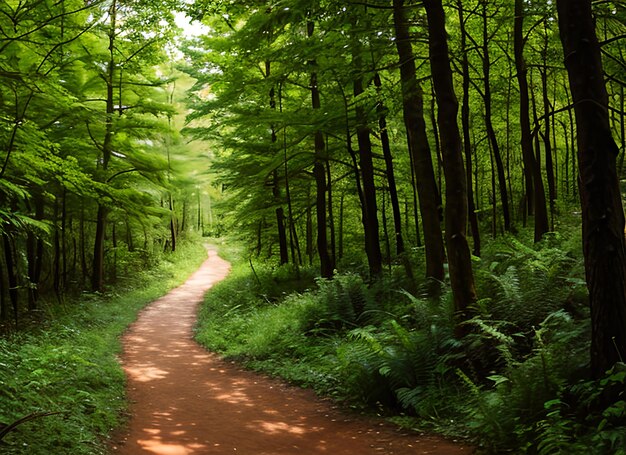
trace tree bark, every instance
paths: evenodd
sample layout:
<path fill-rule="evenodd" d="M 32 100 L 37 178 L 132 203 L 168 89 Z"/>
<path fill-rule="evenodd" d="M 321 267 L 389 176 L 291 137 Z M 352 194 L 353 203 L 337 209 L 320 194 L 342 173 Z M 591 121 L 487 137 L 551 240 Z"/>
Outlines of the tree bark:
<path fill-rule="evenodd" d="M 387 179 L 388 184 L 394 224 L 394 237 L 397 255 L 403 255 L 405 248 L 402 233 L 402 220 L 397 189 L 393 160 L 388 133 L 386 115 L 386 110 L 380 93 L 377 104 L 377 110 L 381 142 L 385 164 Z M 377 72 L 374 77 L 374 84 L 380 92 L 382 85 L 380 76 Z"/>
<path fill-rule="evenodd" d="M 333 274 L 333 267 L 328 248 L 326 196 L 327 187 L 325 166 L 326 156 L 326 152 L 325 143 L 322 131 L 318 130 L 314 134 L 314 167 L 313 172 L 316 185 L 316 210 L 317 232 L 317 248 L 320 261 L 320 273 L 323 278 L 331 278 Z M 308 63 L 311 69 L 309 86 L 311 93 L 312 109 L 320 109 L 321 105 L 318 85 L 316 67 L 318 63 L 314 60 L 310 60 Z M 314 34 L 314 21 L 307 21 L 307 37 L 312 38 Z"/>
<path fill-rule="evenodd" d="M 286 231 L 284 209 L 281 205 L 281 201 L 280 180 L 278 170 L 275 169 L 272 174 L 273 179 L 272 194 L 275 202 L 278 206 L 275 210 L 277 228 L 277 232 L 279 243 L 280 265 L 288 264 L 289 260 L 289 255 Z M 277 137 L 275 125 L 271 123 L 270 127 L 271 133 L 271 153 L 277 152 L 276 146 L 278 138 Z M 277 107 L 275 92 L 275 88 L 272 86 L 269 91 L 269 99 L 270 109 L 276 111 Z M 269 78 L 271 74 L 271 63 L 269 60 L 265 62 L 265 77 Z"/>
<path fill-rule="evenodd" d="M 469 318 L 469 307 L 476 302 L 476 297 L 470 252 L 466 236 L 467 206 L 466 179 L 463 161 L 461 139 L 457 121 L 458 103 L 454 90 L 445 25 L 445 14 L 441 0 L 424 0 L 424 6 L 426 10 L 429 32 L 429 54 L 432 76 L 438 107 L 438 123 L 442 138 L 441 142 L 446 183 L 446 192 L 445 221 L 450 281 L 453 294 L 454 306 L 460 320 Z"/>
<path fill-rule="evenodd" d="M 484 87 L 483 99 L 485 108 L 485 125 L 488 138 L 491 145 L 491 149 L 496 166 L 499 193 L 502 206 L 502 213 L 504 225 L 504 230 L 508 232 L 511 228 L 509 201 L 503 160 L 499 145 L 493 125 L 492 118 L 492 106 L 491 83 L 490 73 L 491 65 L 489 50 L 488 31 L 487 4 L 487 0 L 482 0 L 483 13 L 482 16 L 482 63 Z M 495 191 L 493 195 L 495 201 Z"/>
<path fill-rule="evenodd" d="M 481 245 L 480 234 L 474 199 L 474 195 L 472 181 L 472 150 L 470 134 L 470 116 L 469 95 L 470 81 L 469 64 L 467 46 L 467 31 L 465 25 L 464 9 L 463 8 L 462 1 L 458 0 L 457 6 L 459 17 L 459 22 L 461 29 L 461 53 L 462 51 L 461 63 L 463 82 L 463 97 L 461 111 L 461 116 L 463 135 L 463 141 L 465 157 L 468 207 L 468 214 L 469 222 L 473 243 L 473 254 L 480 257 Z"/>
<path fill-rule="evenodd" d="M 29 231 L 27 235 L 27 254 L 29 287 L 28 300 L 28 309 L 33 310 L 37 308 L 37 304 L 39 297 L 39 287 L 43 261 L 44 243 L 42 238 Z M 44 202 L 42 194 L 36 194 L 33 198 L 35 213 L 35 219 L 41 221 L 44 217 Z"/>
<path fill-rule="evenodd" d="M 108 35 L 109 41 L 108 51 L 109 57 L 105 79 L 107 96 L 106 97 L 106 108 L 105 135 L 102 148 L 101 172 L 102 174 L 100 180 L 106 180 L 106 174 L 112 153 L 113 125 L 113 116 L 115 111 L 114 98 L 114 73 L 116 65 L 115 56 L 116 23 L 117 15 L 117 1 L 113 0 L 109 9 L 110 21 L 111 21 Z M 104 247 L 105 232 L 108 210 L 103 204 L 99 202 L 96 223 L 96 233 L 94 241 L 94 248 L 92 274 L 92 291 L 102 291 L 104 287 L 104 256 L 105 252 Z"/>
<path fill-rule="evenodd" d="M 514 56 L 520 95 L 520 117 L 521 145 L 526 189 L 527 213 L 535 216 L 534 225 L 534 239 L 537 243 L 549 229 L 544 187 L 540 168 L 536 162 L 533 150 L 532 138 L 529 113 L 530 109 L 529 92 L 527 78 L 527 69 L 523 53 L 525 42 L 523 34 L 524 0 L 515 0 L 514 39 Z"/>
<path fill-rule="evenodd" d="M 422 89 L 417 80 L 416 71 L 405 4 L 405 0 L 393 0 L 393 11 L 396 45 L 400 63 L 401 84 L 403 103 L 404 120 L 407 131 L 409 151 L 412 156 L 412 162 L 422 221 L 422 227 L 424 238 L 426 261 L 426 276 L 439 281 L 444 281 L 444 264 L 445 256 L 442 231 L 439 220 L 439 194 L 434 173 L 431 153 L 426 132 L 424 117 Z"/>
<path fill-rule="evenodd" d="M 12 238 L 6 233 L 2 234 L 4 246 L 5 262 L 7 271 L 8 285 L 8 292 L 13 311 L 16 328 L 18 324 L 18 312 L 19 296 L 18 289 L 19 285 L 18 280 L 17 266 L 14 254 L 14 248 L 12 244 Z"/>
<path fill-rule="evenodd" d="M 380 246 L 379 226 L 372 154 L 372 148 L 366 110 L 361 101 L 356 100 L 355 112 L 357 137 L 359 148 L 359 166 L 361 171 L 363 190 L 362 221 L 365 236 L 365 247 L 368 263 L 370 278 L 377 279 L 382 273 L 382 256 Z M 358 76 L 353 81 L 353 91 L 355 99 L 364 92 L 362 78 Z M 354 50 L 356 66 L 355 71 L 360 71 L 359 64 L 361 59 L 357 56 L 360 50 L 358 44 Z"/>
<path fill-rule="evenodd" d="M 591 369 L 594 377 L 602 377 L 615 363 L 626 360 L 626 253 L 624 235 L 625 222 L 616 167 L 616 160 L 619 150 L 611 134 L 608 110 L 608 97 L 604 80 L 600 48 L 596 35 L 590 0 L 557 0 L 559 28 L 574 106 L 576 121 L 582 219 L 583 247 L 587 285 L 589 290 L 592 327 L 591 354 Z"/>

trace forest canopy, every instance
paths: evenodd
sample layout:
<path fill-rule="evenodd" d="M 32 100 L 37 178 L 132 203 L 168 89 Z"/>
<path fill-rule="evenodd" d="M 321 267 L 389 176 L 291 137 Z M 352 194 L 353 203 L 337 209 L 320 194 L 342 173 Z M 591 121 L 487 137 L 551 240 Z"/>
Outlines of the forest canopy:
<path fill-rule="evenodd" d="M 564 409 L 587 409 L 594 418 L 585 428 L 618 429 L 602 440 L 603 447 L 618 447 L 619 418 L 624 416 L 624 360 L 626 356 L 626 260 L 622 187 L 626 146 L 626 5 L 623 1 L 557 0 L 375 0 L 365 1 L 289 0 L 266 1 L 0 0 L 0 316 L 3 332 L 14 331 L 48 305 L 63 304 L 85 291 L 101 294 L 114 290 L 127 278 L 154 265 L 163 252 L 172 252 L 193 232 L 239 243 L 259 287 L 265 272 L 273 276 L 274 289 L 259 291 L 269 301 L 281 303 L 291 293 L 317 292 L 327 311 L 303 329 L 361 342 L 359 355 L 380 361 L 378 373 L 360 382 L 387 380 L 392 406 L 421 416 L 419 374 L 407 382 L 394 376 L 394 365 L 376 345 L 388 342 L 410 357 L 414 347 L 429 343 L 427 364 L 443 363 L 431 377 L 470 387 L 484 403 L 476 433 L 495 432 L 483 389 L 504 403 L 508 393 L 520 398 L 518 426 L 501 432 L 548 437 L 550 418 L 576 432 Z M 576 365 L 564 366 L 564 346 L 575 339 Z M 183 18 L 204 26 L 187 33 L 176 24 Z M 536 392 L 539 399 L 530 405 L 519 397 Z M 520 386 L 544 381 L 540 391 Z M 441 322 L 445 340 L 431 331 Z M 328 304 L 341 294 L 344 303 Z M 395 315 L 378 320 L 373 314 Z"/>

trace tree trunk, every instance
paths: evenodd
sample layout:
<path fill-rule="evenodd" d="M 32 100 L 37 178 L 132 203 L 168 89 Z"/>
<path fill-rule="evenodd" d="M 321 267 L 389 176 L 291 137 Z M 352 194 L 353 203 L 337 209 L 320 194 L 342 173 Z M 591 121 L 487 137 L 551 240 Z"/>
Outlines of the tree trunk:
<path fill-rule="evenodd" d="M 374 77 L 374 83 L 379 92 L 377 106 L 377 111 L 379 124 L 381 143 L 385 162 L 387 181 L 389 188 L 390 199 L 394 223 L 394 237 L 397 255 L 403 255 L 405 248 L 402 233 L 402 221 L 394 169 L 393 160 L 388 133 L 386 117 L 386 110 L 380 94 L 380 90 L 382 86 L 380 76 L 377 72 Z"/>
<path fill-rule="evenodd" d="M 117 1 L 113 0 L 109 10 L 110 19 L 111 23 L 108 35 L 109 41 L 108 52 L 109 50 L 109 58 L 105 80 L 107 93 L 106 102 L 105 136 L 103 141 L 101 167 L 100 171 L 101 175 L 100 180 L 105 181 L 110 159 L 112 154 L 113 124 L 113 116 L 115 112 L 114 95 L 114 73 L 116 65 L 115 56 L 116 25 L 117 13 Z M 108 210 L 104 205 L 98 203 L 98 209 L 96 223 L 96 233 L 94 241 L 94 252 L 92 272 L 92 291 L 102 291 L 104 287 L 104 245 L 105 233 Z"/>
<path fill-rule="evenodd" d="M 487 135 L 490 143 L 496 170 L 498 183 L 499 197 L 502 207 L 502 213 L 505 231 L 510 231 L 511 227 L 509 203 L 506 181 L 504 165 L 500 148 L 493 125 L 492 118 L 492 102 L 490 73 L 491 65 L 489 50 L 488 33 L 487 0 L 482 0 L 483 11 L 482 18 L 482 63 L 484 87 L 483 99 L 485 107 L 485 123 Z M 496 201 L 495 191 L 493 196 Z"/>
<path fill-rule="evenodd" d="M 278 170 L 275 169 L 272 174 L 273 180 L 272 194 L 275 202 L 278 206 L 275 210 L 277 228 L 277 232 L 279 243 L 280 265 L 288 264 L 289 260 L 289 255 L 286 231 L 284 210 L 281 204 L 280 180 Z M 277 137 L 275 125 L 271 123 L 270 127 L 271 133 L 271 147 L 270 154 L 277 152 L 276 147 L 278 138 Z M 275 91 L 273 85 L 269 91 L 269 101 L 270 107 L 274 112 L 277 108 Z M 265 77 L 269 78 L 271 74 L 271 61 L 265 61 Z"/>
<path fill-rule="evenodd" d="M 481 246 L 480 235 L 477 216 L 474 201 L 474 194 L 472 182 L 472 157 L 473 151 L 471 146 L 470 129 L 470 117 L 469 94 L 470 81 L 469 64 L 467 52 L 467 33 L 465 25 L 464 11 L 461 0 L 459 0 L 457 5 L 461 30 L 461 39 L 462 59 L 461 63 L 463 80 L 463 98 L 461 112 L 461 116 L 463 135 L 463 141 L 466 164 L 467 196 L 468 200 L 468 214 L 471 233 L 473 241 L 473 255 L 480 256 Z"/>
<path fill-rule="evenodd" d="M 8 292 L 12 307 L 14 316 L 15 325 L 18 326 L 18 310 L 19 298 L 18 287 L 19 289 L 18 281 L 18 277 L 16 260 L 13 251 L 12 238 L 6 233 L 2 234 L 4 244 L 5 262 L 7 271 L 8 285 Z"/>
<path fill-rule="evenodd" d="M 602 377 L 615 363 L 626 360 L 626 256 L 624 234 L 625 222 L 616 167 L 616 160 L 619 150 L 611 134 L 608 111 L 608 97 L 604 81 L 600 47 L 596 35 L 590 0 L 557 0 L 559 28 L 574 106 L 576 121 L 582 216 L 583 246 L 587 284 L 589 291 L 592 327 L 591 354 L 591 366 L 593 377 Z"/>
<path fill-rule="evenodd" d="M 344 251 L 343 235 L 344 227 L 344 205 L 345 193 L 342 192 L 340 197 L 339 216 L 339 223 L 338 230 L 339 228 L 338 239 L 338 258 L 340 261 L 343 257 Z"/>
<path fill-rule="evenodd" d="M 284 209 L 281 205 L 275 209 L 277 227 L 277 231 L 279 243 L 280 265 L 288 264 L 289 260 L 289 254 L 287 240 Z M 273 175 L 273 196 L 276 203 L 280 203 L 280 181 L 277 170 L 274 170 Z M 275 138 L 274 132 L 272 128 L 272 134 Z"/>
<path fill-rule="evenodd" d="M 61 289 L 64 291 L 67 286 L 68 277 L 67 262 L 67 226 L 67 192 L 65 188 L 63 188 L 62 193 L 61 216 L 61 235 L 60 239 L 61 243 L 61 259 L 62 263 L 61 272 Z"/>
<path fill-rule="evenodd" d="M 87 246 L 85 228 L 84 226 L 85 222 L 84 206 L 83 208 L 81 205 L 79 226 L 80 250 L 80 257 L 82 277 L 82 282 L 84 283 L 88 280 L 89 274 L 89 270 L 87 258 Z"/>
<path fill-rule="evenodd" d="M 305 241 L 306 249 L 306 254 L 309 259 L 309 265 L 312 265 L 313 257 L 313 232 L 311 204 L 310 201 L 311 200 L 310 189 L 308 190 L 307 197 L 306 218 L 305 227 L 305 231 L 306 243 Z"/>
<path fill-rule="evenodd" d="M 416 186 L 422 218 L 422 228 L 424 235 L 426 262 L 426 276 L 437 281 L 444 281 L 444 261 L 445 257 L 442 232 L 439 220 L 439 191 L 437 187 L 433 167 L 432 158 L 427 136 L 424 118 L 422 90 L 417 80 L 416 71 L 405 4 L 405 0 L 393 0 L 393 6 L 395 41 L 400 63 L 401 85 L 403 101 L 404 120 L 407 131 L 409 148 L 411 154 Z"/>
<path fill-rule="evenodd" d="M 99 203 L 96 220 L 96 231 L 94 241 L 93 263 L 92 272 L 92 291 L 102 291 L 104 287 L 104 250 L 105 228 L 108 209 Z"/>
<path fill-rule="evenodd" d="M 316 184 L 316 210 L 317 232 L 317 247 L 320 260 L 320 273 L 323 278 L 331 278 L 333 274 L 333 267 L 328 249 L 326 202 L 326 195 L 327 187 L 325 166 L 326 156 L 326 151 L 324 138 L 322 132 L 319 130 L 314 133 L 314 149 L 315 153 L 313 174 Z M 317 82 L 316 61 L 311 59 L 308 63 L 311 70 L 309 87 L 311 92 L 312 108 L 317 109 L 321 108 L 320 96 Z M 308 21 L 307 26 L 307 36 L 312 39 L 314 32 L 314 21 Z"/>
<path fill-rule="evenodd" d="M 550 213 L 549 224 L 551 230 L 554 230 L 555 204 L 557 196 L 552 147 L 550 138 L 551 134 L 550 114 L 552 107 L 549 101 L 548 93 L 547 54 L 544 58 L 544 67 L 540 69 L 540 73 L 542 88 L 542 94 L 545 123 L 543 137 L 544 146 L 546 161 L 546 172 L 548 187 L 549 209 Z"/>
<path fill-rule="evenodd" d="M 331 168 L 331 164 L 329 160 L 326 160 L 327 193 L 328 215 L 328 224 L 330 236 L 330 257 L 332 270 L 334 270 L 336 266 L 336 245 L 335 224 L 334 215 L 333 194 L 332 183 Z"/>
<path fill-rule="evenodd" d="M 540 241 L 542 237 L 549 229 L 544 187 L 540 167 L 536 162 L 533 150 L 532 138 L 529 113 L 530 109 L 529 92 L 527 78 L 527 69 L 523 53 L 525 42 L 523 34 L 524 8 L 524 0 L 515 0 L 514 39 L 514 55 L 520 95 L 520 119 L 521 143 L 526 190 L 526 197 L 529 215 L 535 215 L 534 236 L 535 243 Z"/>
<path fill-rule="evenodd" d="M 362 101 L 356 100 L 355 112 L 357 137 L 359 148 L 359 166 L 361 171 L 363 190 L 362 221 L 365 236 L 365 249 L 368 261 L 370 279 L 377 279 L 382 273 L 382 256 L 380 248 L 378 213 L 375 187 L 371 140 L 366 111 Z M 353 91 L 355 99 L 364 92 L 362 78 L 358 76 L 353 81 Z M 355 55 L 353 59 L 356 63 L 355 71 L 361 71 L 359 55 L 360 49 L 358 45 L 354 51 Z"/>
<path fill-rule="evenodd" d="M 174 209 L 174 205 L 173 198 L 171 193 L 168 194 L 169 200 L 170 221 L 169 226 L 170 230 L 171 250 L 173 252 L 175 252 L 177 247 L 177 224 L 176 214 Z"/>
<path fill-rule="evenodd" d="M 445 25 L 445 14 L 441 0 L 424 0 L 427 17 L 429 36 L 429 54 L 432 76 L 438 107 L 438 122 L 442 140 L 442 149 L 446 188 L 445 222 L 450 281 L 453 294 L 454 306 L 460 320 L 469 318 L 469 307 L 476 302 L 476 297 L 470 252 L 466 236 L 467 204 L 466 179 L 463 161 L 461 139 L 457 122 L 458 104 L 454 90 Z"/>
<path fill-rule="evenodd" d="M 27 254 L 29 287 L 28 298 L 28 309 L 33 310 L 37 308 L 37 304 L 39 297 L 39 287 L 43 261 L 44 243 L 42 238 L 37 236 L 30 230 L 27 235 Z M 41 194 L 36 194 L 33 198 L 35 213 L 35 218 L 39 221 L 43 220 L 44 216 L 44 201 Z"/>

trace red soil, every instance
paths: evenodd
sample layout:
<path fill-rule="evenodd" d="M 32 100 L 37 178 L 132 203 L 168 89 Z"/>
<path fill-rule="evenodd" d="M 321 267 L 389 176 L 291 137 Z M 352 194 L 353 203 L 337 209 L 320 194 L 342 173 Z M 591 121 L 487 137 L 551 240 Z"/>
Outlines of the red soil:
<path fill-rule="evenodd" d="M 120 436 L 111 451 L 118 454 L 136 454 L 147 453 L 164 455 L 211 454 L 275 455 L 284 454 L 364 454 L 439 454 L 454 455 L 469 454 L 473 451 L 468 447 L 431 436 L 407 434 L 384 422 L 343 413 L 330 403 L 319 399 L 310 391 L 288 386 L 279 381 L 242 370 L 206 351 L 191 339 L 198 306 L 208 288 L 228 274 L 230 265 L 211 250 L 208 259 L 186 283 L 154 302 L 143 311 L 124 337 L 123 365 L 128 377 L 128 394 L 132 404 L 130 422 L 125 435 Z"/>

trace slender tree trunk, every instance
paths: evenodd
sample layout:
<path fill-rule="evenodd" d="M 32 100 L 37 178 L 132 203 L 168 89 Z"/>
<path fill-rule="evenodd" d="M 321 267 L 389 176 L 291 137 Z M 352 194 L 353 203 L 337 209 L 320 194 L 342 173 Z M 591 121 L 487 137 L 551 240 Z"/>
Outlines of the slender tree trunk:
<path fill-rule="evenodd" d="M 14 254 L 14 250 L 11 237 L 6 233 L 2 234 L 4 244 L 5 262 L 7 271 L 8 285 L 8 292 L 12 307 L 16 328 L 18 324 L 18 316 L 19 294 L 18 290 L 19 286 L 18 280 L 17 263 Z"/>
<path fill-rule="evenodd" d="M 365 249 L 368 261 L 370 278 L 377 279 L 382 273 L 382 257 L 380 245 L 378 215 L 371 142 L 366 110 L 361 101 L 357 100 L 355 109 L 357 126 L 356 126 L 359 149 L 359 166 L 361 170 L 363 189 L 362 222 L 364 230 L 365 244 Z M 353 79 L 353 91 L 355 99 L 364 92 L 362 78 L 358 76 Z M 357 63 L 354 71 L 361 71 L 360 64 L 360 46 L 355 45 L 353 60 Z"/>
<path fill-rule="evenodd" d="M 286 231 L 284 210 L 282 206 L 280 186 L 280 180 L 278 170 L 274 169 L 272 176 L 273 180 L 272 192 L 275 204 L 279 205 L 275 210 L 278 237 L 279 243 L 280 265 L 288 264 L 289 260 L 289 255 Z M 271 135 L 271 154 L 276 153 L 277 137 L 275 125 L 270 125 Z M 269 101 L 270 107 L 274 112 L 277 108 L 275 88 L 272 86 L 269 92 Z M 265 61 L 265 77 L 268 78 L 271 76 L 271 61 Z"/>
<path fill-rule="evenodd" d="M 200 187 L 198 185 L 197 190 L 197 200 L 196 221 L 196 229 L 202 236 L 202 218 L 201 205 L 202 199 Z"/>
<path fill-rule="evenodd" d="M 498 198 L 496 196 L 497 190 L 496 179 L 496 175 L 494 163 L 494 155 L 493 150 L 490 145 L 489 151 L 490 161 L 491 189 L 491 195 L 492 217 L 492 236 L 494 240 L 497 236 L 498 217 L 497 202 Z"/>
<path fill-rule="evenodd" d="M 58 198 L 54 203 L 54 225 L 55 227 L 53 239 L 54 252 L 53 265 L 53 288 L 60 303 L 61 301 L 61 289 L 62 285 L 61 280 L 61 249 L 60 238 Z"/>
<path fill-rule="evenodd" d="M 442 282 L 444 278 L 444 261 L 445 257 L 442 233 L 439 218 L 439 194 L 434 173 L 431 153 L 426 132 L 423 105 L 423 95 L 421 87 L 417 80 L 408 20 L 406 16 L 405 0 L 393 0 L 393 6 L 394 24 L 397 50 L 400 62 L 401 86 L 402 90 L 404 119 L 408 137 L 409 150 L 411 154 L 416 187 L 418 195 L 423 228 L 426 260 L 426 276 Z"/>
<path fill-rule="evenodd" d="M 402 222 L 393 161 L 388 133 L 386 115 L 386 110 L 380 92 L 382 86 L 379 72 L 374 75 L 374 83 L 378 91 L 378 95 L 377 110 L 381 142 L 386 169 L 387 181 L 389 186 L 390 200 L 392 209 L 394 224 L 394 237 L 397 255 L 403 255 L 405 248 L 402 233 Z"/>
<path fill-rule="evenodd" d="M 339 222 L 338 245 L 338 258 L 340 261 L 343 257 L 344 247 L 343 235 L 344 227 L 344 205 L 345 193 L 342 192 L 340 197 L 339 216 Z"/>
<path fill-rule="evenodd" d="M 283 265 L 289 263 L 289 255 L 286 231 L 284 210 L 282 206 L 275 208 L 277 231 L 279 243 L 280 265 Z M 278 203 L 280 203 L 280 181 L 277 169 L 273 173 L 273 194 L 274 200 Z"/>
<path fill-rule="evenodd" d="M 544 68 L 540 69 L 543 102 L 545 122 L 543 136 L 544 147 L 546 160 L 546 172 L 548 187 L 550 218 L 550 229 L 554 231 L 555 204 L 557 196 L 552 147 L 550 138 L 551 134 L 550 114 L 552 107 L 549 101 L 548 93 L 547 54 L 544 58 Z"/>
<path fill-rule="evenodd" d="M 564 170 L 565 176 L 564 186 L 565 194 L 569 200 L 570 188 L 570 184 L 569 165 L 570 157 L 569 132 L 566 123 L 561 121 L 561 125 L 563 130 L 563 135 L 565 143 L 565 158 L 563 170 Z"/>
<path fill-rule="evenodd" d="M 453 294 L 454 306 L 461 321 L 469 318 L 469 307 L 476 302 L 476 297 L 470 252 L 466 236 L 467 205 L 466 178 L 463 161 L 461 138 L 457 122 L 458 104 L 454 90 L 445 25 L 445 14 L 441 0 L 424 0 L 428 23 L 429 41 L 429 54 L 432 76 L 438 107 L 438 123 L 442 138 L 442 149 L 446 186 L 445 226 L 450 280 Z"/>
<path fill-rule="evenodd" d="M 306 240 L 306 253 L 309 259 L 309 265 L 312 265 L 313 259 L 313 254 L 314 250 L 313 247 L 313 232 L 312 215 L 311 206 L 310 199 L 311 201 L 310 188 L 307 197 L 306 220 L 305 226 Z"/>
<path fill-rule="evenodd" d="M 175 252 L 177 247 L 177 239 L 178 233 L 177 224 L 176 213 L 174 209 L 174 203 L 173 198 L 171 192 L 168 195 L 168 203 L 170 215 L 170 221 L 169 226 L 170 230 L 171 250 L 173 252 Z M 184 219 L 184 213 L 183 215 L 183 221 Z"/>
<path fill-rule="evenodd" d="M 118 258 L 117 245 L 118 247 L 117 240 L 117 235 L 116 224 L 112 222 L 111 227 L 111 237 L 113 253 L 113 260 L 111 272 L 110 271 L 111 282 L 114 283 L 117 281 L 117 270 Z"/>
<path fill-rule="evenodd" d="M 521 143 L 526 190 L 526 197 L 529 215 L 535 214 L 534 236 L 535 242 L 540 241 L 542 237 L 549 229 L 544 187 L 540 167 L 535 159 L 533 148 L 529 114 L 530 110 L 529 94 L 527 78 L 527 69 L 523 53 L 525 42 L 523 34 L 524 8 L 524 0 L 515 0 L 514 39 L 514 55 L 520 95 L 520 119 Z"/>
<path fill-rule="evenodd" d="M 434 88 L 431 83 L 431 91 L 429 115 L 432 129 L 432 134 L 434 142 L 434 148 L 437 164 L 437 185 L 439 189 L 443 188 L 443 162 L 442 158 L 440 136 L 436 118 L 436 98 Z M 440 209 L 440 219 L 443 219 L 443 204 L 441 192 L 438 192 L 438 206 Z"/>
<path fill-rule="evenodd" d="M 331 278 L 333 274 L 333 267 L 328 248 L 327 221 L 326 195 L 327 187 L 325 165 L 326 159 L 326 150 L 324 138 L 322 132 L 319 130 L 314 133 L 314 149 L 315 153 L 313 174 L 316 184 L 316 210 L 317 232 L 317 248 L 320 261 L 320 273 L 323 278 Z M 317 73 L 316 68 L 317 64 L 314 59 L 308 62 L 311 69 L 309 86 L 311 93 L 312 105 L 313 109 L 320 109 L 321 105 L 317 79 Z M 312 38 L 314 34 L 314 21 L 308 21 L 307 26 L 307 37 Z"/>
<path fill-rule="evenodd" d="M 115 112 L 114 95 L 114 74 L 116 66 L 115 53 L 116 28 L 117 12 L 117 0 L 113 0 L 109 10 L 110 21 L 111 21 L 108 35 L 109 41 L 108 51 L 109 53 L 109 58 L 105 80 L 107 93 L 106 102 L 105 136 L 102 148 L 102 156 L 100 173 L 102 174 L 101 180 L 105 180 L 110 159 L 112 154 L 113 124 L 113 116 Z M 104 245 L 105 233 L 108 210 L 103 204 L 98 203 L 98 209 L 96 221 L 96 233 L 94 241 L 92 276 L 92 291 L 102 291 L 104 287 L 104 259 L 105 252 Z"/>
<path fill-rule="evenodd" d="M 256 254 L 257 259 L 260 255 L 262 251 L 262 235 L 263 225 L 264 223 L 262 218 L 258 223 L 257 228 L 257 237 Z"/>
<path fill-rule="evenodd" d="M 101 291 L 104 287 L 104 250 L 105 228 L 108 209 L 99 203 L 96 218 L 96 231 L 94 241 L 93 263 L 92 274 L 92 291 Z"/>
<path fill-rule="evenodd" d="M 502 156 L 492 120 L 492 101 L 490 72 L 491 66 L 490 53 L 489 55 L 487 4 L 487 0 L 482 0 L 483 13 L 482 30 L 482 63 L 484 87 L 483 99 L 485 107 L 485 123 L 487 135 L 490 143 L 496 170 L 498 183 L 499 197 L 501 203 L 504 228 L 507 232 L 511 230 L 509 199 L 506 182 L 505 171 Z M 496 196 L 494 191 L 493 197 L 495 201 Z"/>
<path fill-rule="evenodd" d="M 463 97 L 461 111 L 461 116 L 463 135 L 463 141 L 465 157 L 467 187 L 468 209 L 468 215 L 471 233 L 473 241 L 473 254 L 480 257 L 481 245 L 479 228 L 474 199 L 474 194 L 472 182 L 472 156 L 473 152 L 471 143 L 470 130 L 470 116 L 469 95 L 470 81 L 469 64 L 467 46 L 467 33 L 462 2 L 463 1 L 459 0 L 457 6 L 459 17 L 459 22 L 461 29 L 461 40 L 462 58 L 461 62 L 463 81 Z"/>
<path fill-rule="evenodd" d="M 82 282 L 84 283 L 88 280 L 89 274 L 89 270 L 87 258 L 87 246 L 85 228 L 84 224 L 85 220 L 84 208 L 85 207 L 81 206 L 80 214 L 79 227 L 80 252 L 80 256 L 82 277 Z"/>
<path fill-rule="evenodd" d="M 591 368 L 594 377 L 602 377 L 615 363 L 626 360 L 626 251 L 624 235 L 625 222 L 616 167 L 616 160 L 619 150 L 611 135 L 608 112 L 608 97 L 604 81 L 600 47 L 596 35 L 590 0 L 557 0 L 559 28 L 574 105 L 576 119 L 582 216 L 583 246 L 587 284 L 589 291 L 592 327 L 591 354 Z"/>
<path fill-rule="evenodd" d="M 60 235 L 61 249 L 61 260 L 62 264 L 61 271 L 61 289 L 64 291 L 67 286 L 68 277 L 67 262 L 67 235 L 66 237 L 67 229 L 67 192 L 64 187 L 62 191 L 61 216 L 61 231 Z"/>
<path fill-rule="evenodd" d="M 331 265 L 333 271 L 336 267 L 336 245 L 335 224 L 334 215 L 333 194 L 331 170 L 331 164 L 328 159 L 326 162 L 327 196 L 328 212 L 328 224 L 330 236 L 330 253 Z"/>
<path fill-rule="evenodd" d="M 39 297 L 39 292 L 40 278 L 42 269 L 43 261 L 44 243 L 42 238 L 37 236 L 30 230 L 27 235 L 27 251 L 28 273 L 29 286 L 28 299 L 28 309 L 33 310 L 37 308 L 37 304 Z M 39 221 L 43 220 L 44 216 L 44 202 L 42 194 L 36 194 L 33 198 L 35 213 L 35 218 Z"/>
<path fill-rule="evenodd" d="M 385 247 L 385 260 L 391 269 L 391 251 L 390 238 L 388 228 L 387 218 L 386 211 L 387 209 L 386 204 L 386 194 L 384 188 L 381 194 L 382 204 L 381 215 L 383 227 L 383 235 Z"/>

